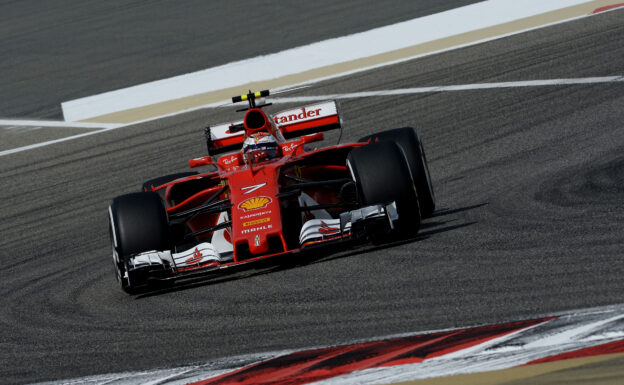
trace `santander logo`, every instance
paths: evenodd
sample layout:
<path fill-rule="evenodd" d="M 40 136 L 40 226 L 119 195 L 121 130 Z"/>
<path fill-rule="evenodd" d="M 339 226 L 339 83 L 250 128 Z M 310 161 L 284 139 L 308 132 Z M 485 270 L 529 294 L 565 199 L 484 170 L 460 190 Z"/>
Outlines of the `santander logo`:
<path fill-rule="evenodd" d="M 281 125 L 288 123 L 295 123 L 298 121 L 321 116 L 321 112 L 322 108 L 318 108 L 307 110 L 303 106 L 299 112 L 288 113 L 281 115 L 275 116 L 274 119 L 275 123 Z"/>

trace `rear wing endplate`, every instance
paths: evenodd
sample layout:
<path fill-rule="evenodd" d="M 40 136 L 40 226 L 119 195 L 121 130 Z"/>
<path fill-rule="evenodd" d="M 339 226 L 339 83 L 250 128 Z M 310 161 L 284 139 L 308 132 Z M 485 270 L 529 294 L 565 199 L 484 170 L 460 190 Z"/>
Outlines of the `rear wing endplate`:
<path fill-rule="evenodd" d="M 209 156 L 230 152 L 240 149 L 244 140 L 244 132 L 243 120 L 231 123 L 225 123 L 205 128 L 205 134 L 208 151 Z"/>

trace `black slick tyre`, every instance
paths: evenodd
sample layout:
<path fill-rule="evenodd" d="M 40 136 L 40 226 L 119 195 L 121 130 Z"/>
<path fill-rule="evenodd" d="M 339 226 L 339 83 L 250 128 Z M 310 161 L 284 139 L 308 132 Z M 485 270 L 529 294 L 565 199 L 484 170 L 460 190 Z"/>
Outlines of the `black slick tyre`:
<path fill-rule="evenodd" d="M 420 226 L 420 213 L 417 193 L 415 188 L 404 152 L 395 142 L 378 142 L 355 148 L 350 152 L 347 158 L 347 164 L 351 172 L 356 185 L 358 200 L 362 206 L 378 204 L 386 204 L 395 200 L 399 217 L 398 224 L 398 231 L 405 236 L 415 236 Z"/>
<path fill-rule="evenodd" d="M 424 149 L 421 141 L 416 131 L 410 127 L 404 127 L 402 128 L 392 129 L 361 138 L 358 142 L 365 142 L 369 141 L 374 142 L 393 142 L 399 145 L 403 150 L 407 159 L 418 194 L 421 213 L 422 218 L 430 218 L 435 210 L 435 196 L 431 180 L 427 161 Z"/>
<path fill-rule="evenodd" d="M 109 215 L 110 231 L 116 275 L 122 289 L 128 293 L 134 294 L 147 284 L 147 275 L 138 272 L 132 273 L 127 270 L 128 258 L 139 253 L 153 250 L 162 251 L 171 250 L 167 214 L 159 195 L 154 192 L 141 192 L 124 195 L 113 199 L 109 207 Z"/>

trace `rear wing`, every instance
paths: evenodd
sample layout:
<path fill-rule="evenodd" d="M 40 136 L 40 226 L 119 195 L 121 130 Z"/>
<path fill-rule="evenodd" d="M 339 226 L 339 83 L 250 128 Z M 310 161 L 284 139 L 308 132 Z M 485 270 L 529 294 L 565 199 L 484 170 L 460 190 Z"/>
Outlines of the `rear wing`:
<path fill-rule="evenodd" d="M 339 115 L 339 107 L 336 101 L 325 101 L 301 107 L 285 110 L 272 115 L 269 117 L 283 134 L 284 138 L 289 139 L 309 134 L 341 128 L 341 119 Z M 205 133 L 209 156 L 240 150 L 245 137 L 244 122 L 242 120 L 231 123 L 225 123 L 205 128 Z"/>
<path fill-rule="evenodd" d="M 339 107 L 336 101 L 327 101 L 279 112 L 271 116 L 271 117 L 286 139 L 297 137 L 304 135 L 341 128 L 341 119 L 339 115 Z"/>

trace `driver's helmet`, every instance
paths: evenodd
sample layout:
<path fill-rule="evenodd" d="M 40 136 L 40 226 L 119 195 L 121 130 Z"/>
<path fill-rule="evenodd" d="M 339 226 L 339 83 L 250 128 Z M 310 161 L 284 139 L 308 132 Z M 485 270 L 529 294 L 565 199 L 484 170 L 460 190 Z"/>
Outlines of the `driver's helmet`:
<path fill-rule="evenodd" d="M 273 159 L 281 155 L 281 149 L 275 137 L 268 133 L 264 132 L 257 132 L 249 135 L 244 141 L 242 149 L 245 163 L 251 164 Z"/>

